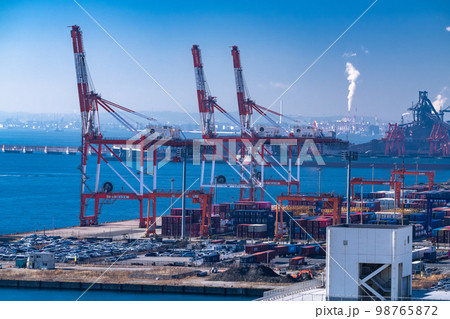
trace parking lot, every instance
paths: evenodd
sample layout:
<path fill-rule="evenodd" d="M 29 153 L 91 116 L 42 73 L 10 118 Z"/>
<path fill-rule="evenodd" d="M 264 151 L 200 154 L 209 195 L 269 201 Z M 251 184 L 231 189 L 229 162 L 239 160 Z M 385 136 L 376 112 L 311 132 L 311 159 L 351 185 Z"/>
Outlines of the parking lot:
<path fill-rule="evenodd" d="M 14 241 L 0 244 L 0 262 L 14 264 L 15 259 L 24 259 L 33 252 L 43 252 L 54 253 L 56 263 L 73 263 L 112 264 L 138 266 L 161 266 L 165 265 L 184 266 L 197 266 L 207 262 L 216 262 L 236 259 L 243 254 L 240 251 L 236 252 L 236 245 L 223 245 L 218 248 L 198 243 L 183 244 L 190 247 L 178 248 L 180 243 L 174 240 L 165 240 L 157 241 L 149 239 L 141 239 L 134 241 L 123 240 L 119 241 L 101 240 L 81 240 L 57 236 L 39 235 L 33 234 Z"/>
<path fill-rule="evenodd" d="M 122 256 L 122 260 L 136 258 L 138 253 L 154 250 L 163 244 L 147 240 L 141 240 L 131 243 L 127 241 L 120 241 L 112 242 L 107 240 L 91 241 L 62 238 L 58 236 L 34 235 L 29 236 L 24 237 L 17 241 L 0 244 L 0 260 L 5 261 L 13 261 L 19 258 L 23 258 L 34 252 L 44 252 L 55 253 L 55 262 L 81 262 L 93 259 L 107 258 L 111 256 Z"/>

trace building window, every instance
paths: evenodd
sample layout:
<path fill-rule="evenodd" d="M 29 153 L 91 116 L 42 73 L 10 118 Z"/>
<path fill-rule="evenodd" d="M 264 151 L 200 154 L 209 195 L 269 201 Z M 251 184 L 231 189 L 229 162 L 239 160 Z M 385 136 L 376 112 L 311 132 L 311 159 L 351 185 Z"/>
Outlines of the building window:
<path fill-rule="evenodd" d="M 343 243 L 344 246 L 347 246 L 348 244 L 348 240 L 344 240 Z"/>

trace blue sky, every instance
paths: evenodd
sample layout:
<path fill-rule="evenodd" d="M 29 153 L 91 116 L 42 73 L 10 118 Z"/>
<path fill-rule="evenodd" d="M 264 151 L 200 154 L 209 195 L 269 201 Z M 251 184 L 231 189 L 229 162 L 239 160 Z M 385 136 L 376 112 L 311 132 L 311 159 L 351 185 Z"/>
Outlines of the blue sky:
<path fill-rule="evenodd" d="M 78 0 L 82 5 L 189 111 L 196 112 L 197 106 L 192 58 L 190 49 L 193 44 L 200 45 L 206 74 L 212 94 L 218 98 L 219 104 L 229 111 L 237 111 L 237 105 L 230 46 L 239 45 L 245 78 L 252 98 L 264 107 L 269 105 L 374 1 L 367 1 L 229 1 L 96 1 Z M 428 90 L 432 101 L 439 95 L 450 98 L 450 32 L 445 29 L 450 26 L 450 1 L 397 1 L 379 0 L 367 13 L 283 98 L 285 112 L 307 116 L 346 115 L 347 109 L 348 83 L 345 64 L 349 62 L 361 73 L 357 79 L 352 106 L 358 115 L 377 116 L 383 119 L 398 120 L 412 102 L 417 100 L 419 90 Z M 89 67 L 96 89 L 105 98 L 141 111 L 181 111 L 122 50 L 71 0 L 59 0 L 17 1 L 0 1 L 0 70 L 0 111 L 78 113 L 78 104 L 71 42 L 68 25 L 78 24 L 82 28 Z"/>

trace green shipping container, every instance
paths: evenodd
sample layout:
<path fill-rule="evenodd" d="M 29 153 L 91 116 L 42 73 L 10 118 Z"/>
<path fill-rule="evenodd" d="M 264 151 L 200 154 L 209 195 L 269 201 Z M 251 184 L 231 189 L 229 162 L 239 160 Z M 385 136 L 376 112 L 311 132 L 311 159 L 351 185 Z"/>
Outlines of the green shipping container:
<path fill-rule="evenodd" d="M 25 260 L 16 260 L 15 263 L 15 267 L 18 268 L 26 268 L 27 264 L 27 260 L 23 259 Z"/>

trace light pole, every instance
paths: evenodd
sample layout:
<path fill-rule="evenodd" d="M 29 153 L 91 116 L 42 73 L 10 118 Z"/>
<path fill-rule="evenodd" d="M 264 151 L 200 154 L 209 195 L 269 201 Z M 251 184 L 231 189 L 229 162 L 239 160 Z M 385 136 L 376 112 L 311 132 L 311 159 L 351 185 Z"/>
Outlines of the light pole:
<path fill-rule="evenodd" d="M 341 159 L 347 161 L 347 212 L 346 223 L 350 225 L 350 206 L 351 198 L 350 194 L 351 182 L 351 162 L 354 161 L 358 160 L 358 153 L 353 151 L 345 151 L 341 153 Z"/>
<path fill-rule="evenodd" d="M 371 165 L 372 169 L 372 183 L 374 180 L 374 166 L 376 166 L 372 163 Z M 372 193 L 374 193 L 374 184 L 372 184 Z"/>
<path fill-rule="evenodd" d="M 215 184 L 214 195 L 215 197 L 214 201 L 216 205 L 217 203 L 217 176 L 214 176 Z"/>
<path fill-rule="evenodd" d="M 187 146 L 185 145 L 183 149 L 183 168 L 182 187 L 182 233 L 181 231 L 182 239 L 185 239 L 185 218 L 186 208 L 185 206 L 186 198 L 185 194 L 186 190 L 186 164 L 187 158 L 186 160 L 187 154 Z"/>
<path fill-rule="evenodd" d="M 172 192 L 171 201 L 171 211 L 173 208 L 173 192 L 174 188 L 173 187 L 174 183 L 174 179 L 173 178 L 169 181 L 171 181 L 171 194 Z"/>
<path fill-rule="evenodd" d="M 419 169 L 419 163 L 420 162 L 416 161 L 416 171 L 420 170 Z M 418 175 L 416 175 L 415 180 L 415 185 L 418 185 Z"/>
<path fill-rule="evenodd" d="M 319 196 L 321 193 L 321 174 L 322 168 L 318 168 L 319 176 Z"/>

